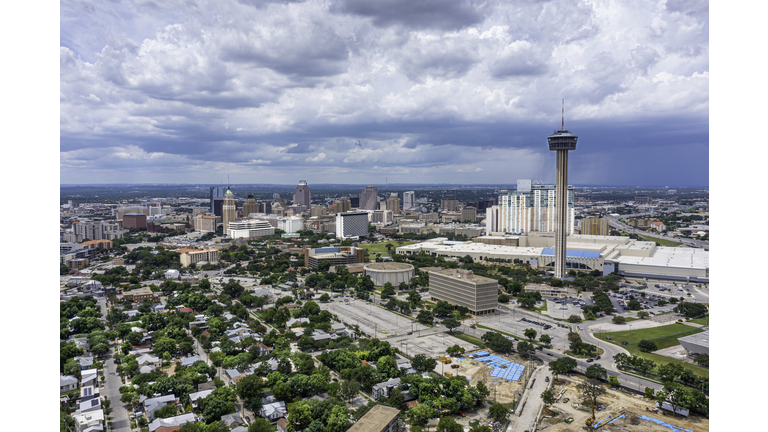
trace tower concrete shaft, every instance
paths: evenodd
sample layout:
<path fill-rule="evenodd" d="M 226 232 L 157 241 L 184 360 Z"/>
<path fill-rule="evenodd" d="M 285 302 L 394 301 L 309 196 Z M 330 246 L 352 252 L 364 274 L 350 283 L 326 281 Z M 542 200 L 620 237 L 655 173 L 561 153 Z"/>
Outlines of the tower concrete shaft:
<path fill-rule="evenodd" d="M 567 227 L 568 203 L 568 150 L 557 150 L 557 160 L 556 165 L 557 171 L 555 199 L 556 200 L 555 249 L 555 265 L 554 276 L 557 278 L 563 278 L 566 274 L 566 259 L 567 239 L 568 231 Z"/>
<path fill-rule="evenodd" d="M 568 226 L 567 222 L 568 218 L 568 151 L 575 150 L 578 137 L 565 130 L 561 130 L 548 137 L 549 149 L 557 152 L 556 171 L 555 210 L 555 268 L 554 277 L 559 278 L 565 277 L 566 271 L 566 259 Z"/>

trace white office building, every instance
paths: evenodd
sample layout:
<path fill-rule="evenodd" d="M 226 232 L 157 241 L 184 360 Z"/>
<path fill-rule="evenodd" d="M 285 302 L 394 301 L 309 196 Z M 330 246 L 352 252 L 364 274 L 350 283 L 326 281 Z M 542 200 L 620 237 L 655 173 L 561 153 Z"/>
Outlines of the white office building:
<path fill-rule="evenodd" d="M 271 226 L 269 222 L 265 220 L 247 219 L 242 219 L 244 220 L 234 221 L 229 223 L 229 229 L 227 230 L 227 234 L 231 239 L 246 238 L 255 238 L 274 235 L 275 228 Z"/>
<path fill-rule="evenodd" d="M 295 233 L 299 231 L 299 230 L 303 230 L 304 226 L 303 218 L 293 216 L 295 217 L 287 217 L 278 219 L 278 228 L 288 233 Z"/>
<path fill-rule="evenodd" d="M 368 228 L 369 214 L 364 212 L 347 212 L 345 213 L 338 213 L 336 216 L 336 238 L 343 239 L 354 237 L 367 236 L 368 234 Z"/>
<path fill-rule="evenodd" d="M 416 205 L 415 192 L 413 191 L 407 191 L 403 193 L 403 210 L 411 209 L 412 208 L 416 207 L 417 203 Z"/>
<path fill-rule="evenodd" d="M 500 191 L 498 211 L 494 212 L 491 206 L 492 219 L 486 221 L 486 225 L 492 227 L 491 232 L 502 232 L 520 234 L 536 231 L 555 232 L 556 212 L 555 202 L 556 192 L 555 185 L 540 185 L 532 184 L 531 180 L 518 180 L 517 191 L 510 191 L 504 190 Z M 574 222 L 575 218 L 573 185 L 568 185 L 568 208 L 566 224 L 568 235 L 574 235 Z"/>

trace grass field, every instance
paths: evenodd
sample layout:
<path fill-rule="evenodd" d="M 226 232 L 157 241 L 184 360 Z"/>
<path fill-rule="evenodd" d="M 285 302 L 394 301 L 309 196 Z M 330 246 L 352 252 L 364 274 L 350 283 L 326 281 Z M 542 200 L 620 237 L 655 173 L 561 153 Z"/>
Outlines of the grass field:
<path fill-rule="evenodd" d="M 628 351 L 632 355 L 652 360 L 659 366 L 675 360 L 664 356 L 651 353 L 646 353 L 639 350 L 638 343 L 645 338 L 654 341 L 659 349 L 663 349 L 677 345 L 679 345 L 678 338 L 702 332 L 703 330 L 682 324 L 672 324 L 669 325 L 646 329 L 638 330 L 602 333 L 595 333 L 593 336 L 597 338 L 620 346 Z M 699 366 L 685 363 L 681 363 L 687 369 L 700 376 L 709 378 L 709 370 Z M 628 345 L 621 345 L 624 341 L 628 342 Z M 605 336 L 610 336 L 611 340 L 607 340 Z"/>
<path fill-rule="evenodd" d="M 705 316 L 700 318 L 692 319 L 688 322 L 690 322 L 702 325 L 709 325 L 709 315 L 705 315 Z"/>
<path fill-rule="evenodd" d="M 665 246 L 677 246 L 683 244 L 679 242 L 670 241 L 670 240 L 656 238 L 654 237 L 639 235 L 639 236 L 648 241 L 656 242 L 658 244 L 656 245 Z"/>
<path fill-rule="evenodd" d="M 487 348 L 485 342 L 480 339 L 461 333 L 452 333 L 454 334 L 449 334 L 452 336 L 462 340 L 473 344 L 483 349 Z"/>
<path fill-rule="evenodd" d="M 369 253 L 378 253 L 388 257 L 389 253 L 386 247 L 387 244 L 392 244 L 394 248 L 398 247 L 413 244 L 416 242 L 404 242 L 403 241 L 401 245 L 398 241 L 389 241 L 385 242 L 370 244 L 372 243 L 359 244 L 359 247 L 368 250 Z"/>

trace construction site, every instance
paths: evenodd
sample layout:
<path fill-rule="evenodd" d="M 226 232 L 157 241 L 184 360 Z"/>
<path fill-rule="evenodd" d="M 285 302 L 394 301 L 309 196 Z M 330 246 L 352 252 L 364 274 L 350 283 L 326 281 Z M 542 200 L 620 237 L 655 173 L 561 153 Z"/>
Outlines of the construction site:
<path fill-rule="evenodd" d="M 486 351 L 477 350 L 452 358 L 447 358 L 446 363 L 438 362 L 434 372 L 448 376 L 462 376 L 468 378 L 472 385 L 482 382 L 491 392 L 489 399 L 501 403 L 512 403 L 520 398 L 523 392 L 526 381 L 532 369 L 532 364 L 516 355 L 492 355 Z"/>
<path fill-rule="evenodd" d="M 662 412 L 656 407 L 655 402 L 640 395 L 607 388 L 607 393 L 597 398 L 594 430 L 608 431 L 659 432 L 705 432 L 709 430 L 709 420 L 700 416 L 692 415 L 686 416 L 678 415 L 674 416 L 669 412 Z M 588 400 L 584 399 L 576 387 L 583 379 L 579 377 L 567 377 L 558 377 L 558 383 L 551 387 L 557 401 L 549 407 L 549 412 L 544 411 L 536 430 L 551 432 L 580 430 L 585 428 L 586 421 L 593 415 Z"/>

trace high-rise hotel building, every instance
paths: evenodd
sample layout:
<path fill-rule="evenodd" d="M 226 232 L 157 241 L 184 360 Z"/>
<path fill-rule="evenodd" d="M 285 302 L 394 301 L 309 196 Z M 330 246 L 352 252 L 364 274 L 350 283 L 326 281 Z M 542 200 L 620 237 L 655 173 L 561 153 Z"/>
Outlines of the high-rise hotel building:
<path fill-rule="evenodd" d="M 556 225 L 556 185 L 542 185 L 532 184 L 532 180 L 526 179 L 517 181 L 517 190 L 513 191 L 504 190 L 500 191 L 499 200 L 499 205 L 489 208 L 487 214 L 486 229 L 489 234 L 493 232 L 505 232 L 511 234 L 521 234 L 534 231 L 554 232 Z M 568 207 L 566 224 L 568 235 L 574 235 L 574 194 L 573 185 L 568 185 Z"/>

